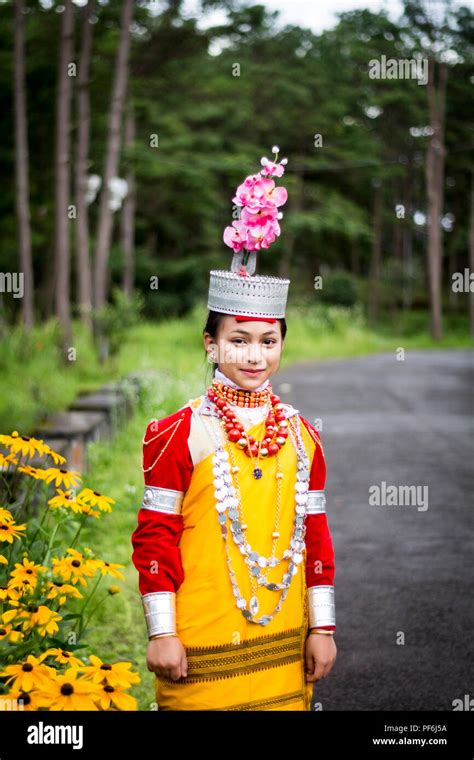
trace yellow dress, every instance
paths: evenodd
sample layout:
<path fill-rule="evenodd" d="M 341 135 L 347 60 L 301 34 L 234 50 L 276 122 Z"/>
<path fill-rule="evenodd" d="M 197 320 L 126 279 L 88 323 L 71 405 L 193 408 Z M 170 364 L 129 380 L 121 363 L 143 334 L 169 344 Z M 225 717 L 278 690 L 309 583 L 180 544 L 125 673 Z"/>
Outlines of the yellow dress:
<path fill-rule="evenodd" d="M 177 681 L 156 675 L 156 697 L 159 710 L 257 710 L 304 711 L 310 709 L 313 684 L 306 682 L 304 650 L 308 629 L 305 571 L 306 551 L 294 577 L 281 609 L 265 627 L 246 620 L 237 606 L 230 579 L 225 548 L 217 513 L 213 469 L 213 457 L 211 453 L 196 465 L 182 504 L 184 530 L 179 544 L 185 577 L 176 594 L 176 630 L 186 650 L 189 673 Z M 264 475 L 257 481 L 252 474 L 254 463 L 236 446 L 232 446 L 232 458 L 239 469 L 238 476 L 247 540 L 256 551 L 270 557 L 274 528 L 277 491 L 276 456 L 258 461 Z M 295 514 L 295 484 L 297 468 L 297 454 L 289 437 L 279 454 L 280 468 L 284 475 L 281 481 L 281 507 L 276 556 L 280 558 L 289 545 Z M 248 605 L 252 593 L 247 566 L 229 531 L 228 540 L 232 564 L 240 590 Z M 258 587 L 259 615 L 271 613 L 280 599 L 281 593 Z M 297 414 L 288 423 L 298 425 L 310 462 L 316 446 Z M 268 581 L 280 582 L 289 564 L 285 559 L 267 573 Z M 255 436 L 263 430 L 260 423 L 246 431 Z"/>

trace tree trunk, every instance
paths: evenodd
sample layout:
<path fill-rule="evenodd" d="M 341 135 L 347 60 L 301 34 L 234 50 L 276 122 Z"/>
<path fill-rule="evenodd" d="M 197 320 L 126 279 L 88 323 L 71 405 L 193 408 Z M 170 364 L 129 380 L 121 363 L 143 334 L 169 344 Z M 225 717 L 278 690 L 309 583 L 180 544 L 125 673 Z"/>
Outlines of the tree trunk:
<path fill-rule="evenodd" d="M 63 352 L 66 352 L 72 341 L 70 305 L 70 249 L 68 207 L 69 203 L 70 151 L 71 78 L 68 69 L 73 57 L 73 39 L 74 7 L 71 0 L 66 0 L 62 16 L 56 112 L 55 191 L 55 307 L 62 331 Z"/>
<path fill-rule="evenodd" d="M 441 219 L 443 211 L 444 179 L 444 160 L 445 156 L 444 133 L 447 68 L 446 63 L 439 63 L 439 82 L 437 87 L 435 81 L 436 62 L 434 58 L 430 55 L 427 88 L 430 124 L 433 130 L 427 152 L 425 167 L 428 213 L 428 265 L 430 296 L 431 320 L 431 334 L 436 339 L 441 339 L 442 333 L 442 235 Z"/>
<path fill-rule="evenodd" d="M 469 240 L 469 265 L 470 275 L 474 277 L 474 170 L 471 170 L 471 182 L 470 205 L 470 217 Z M 472 288 L 471 280 L 470 279 L 469 299 L 470 321 L 470 331 L 472 336 L 474 337 L 474 292 Z"/>
<path fill-rule="evenodd" d="M 88 328 L 92 329 L 91 311 L 92 307 L 92 277 L 89 244 L 89 233 L 88 210 L 86 200 L 90 126 L 90 111 L 89 78 L 92 42 L 92 32 L 93 26 L 90 19 L 94 9 L 95 0 L 89 0 L 83 12 L 82 38 L 78 70 L 77 119 L 78 127 L 75 184 L 76 208 L 76 255 L 77 277 L 77 300 L 82 321 Z"/>
<path fill-rule="evenodd" d="M 109 181 L 117 175 L 119 162 L 120 148 L 120 128 L 127 82 L 130 41 L 130 27 L 133 10 L 133 0 L 123 0 L 121 19 L 121 33 L 115 69 L 115 75 L 108 124 L 108 136 L 103 180 L 100 200 L 94 274 L 94 307 L 99 310 L 104 306 L 107 298 L 107 268 L 110 244 L 112 238 L 113 214 L 109 205 Z"/>
<path fill-rule="evenodd" d="M 123 279 L 123 289 L 124 293 L 131 297 L 133 291 L 135 279 L 135 266 L 134 233 L 136 199 L 135 180 L 133 162 L 130 158 L 126 175 L 126 179 L 128 186 L 128 192 L 123 204 L 121 215 L 121 246 L 124 258 Z M 130 103 L 126 116 L 124 142 L 125 148 L 132 149 L 135 137 L 135 120 L 132 101 Z"/>
<path fill-rule="evenodd" d="M 407 165 L 407 170 L 404 185 L 404 192 L 403 201 L 405 209 L 405 218 L 403 221 L 403 230 L 402 253 L 404 279 L 406 283 L 402 293 L 402 304 L 405 311 L 411 310 L 413 298 L 413 237 L 412 224 L 413 204 L 412 195 L 413 197 L 414 177 L 412 159 L 410 158 Z"/>
<path fill-rule="evenodd" d="M 373 208 L 373 228 L 371 256 L 368 295 L 368 321 L 373 324 L 378 317 L 380 294 L 381 258 L 382 222 L 383 198 L 383 188 L 381 183 L 375 186 Z"/>
<path fill-rule="evenodd" d="M 29 201 L 28 147 L 25 84 L 25 50 L 24 15 L 25 11 L 24 0 L 15 0 L 15 60 L 14 83 L 15 119 L 15 161 L 16 183 L 16 205 L 20 270 L 23 276 L 22 321 L 29 330 L 34 324 L 34 287 L 31 251 L 30 212 Z"/>

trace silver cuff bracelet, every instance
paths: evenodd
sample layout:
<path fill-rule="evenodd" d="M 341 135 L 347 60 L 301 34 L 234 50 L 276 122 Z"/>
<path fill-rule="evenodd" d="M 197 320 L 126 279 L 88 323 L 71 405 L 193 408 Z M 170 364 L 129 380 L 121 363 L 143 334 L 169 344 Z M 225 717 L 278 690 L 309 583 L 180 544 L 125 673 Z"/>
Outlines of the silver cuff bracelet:
<path fill-rule="evenodd" d="M 330 585 L 320 585 L 311 587 L 307 589 L 307 595 L 309 614 L 309 628 L 330 625 L 336 625 L 335 614 L 334 586 Z"/>
<path fill-rule="evenodd" d="M 165 592 L 154 592 L 142 595 L 142 599 L 146 622 L 149 637 L 154 635 L 168 633 L 176 633 L 176 593 L 167 591 Z"/>

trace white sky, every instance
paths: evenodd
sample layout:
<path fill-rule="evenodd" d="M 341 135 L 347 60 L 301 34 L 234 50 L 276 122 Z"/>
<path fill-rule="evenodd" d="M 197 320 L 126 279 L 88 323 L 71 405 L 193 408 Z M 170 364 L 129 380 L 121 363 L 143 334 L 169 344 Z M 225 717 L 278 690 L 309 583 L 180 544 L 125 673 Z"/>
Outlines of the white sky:
<path fill-rule="evenodd" d="M 280 10 L 279 25 L 293 24 L 312 29 L 316 33 L 334 27 L 337 22 L 336 13 L 353 10 L 360 8 L 367 8 L 374 12 L 385 9 L 390 17 L 394 20 L 401 16 L 402 4 L 399 0 L 255 0 L 255 4 L 264 5 L 269 11 Z M 225 19 L 225 13 L 219 12 L 208 13 L 205 26 L 211 23 L 219 23 Z M 184 8 L 186 14 L 195 15 L 199 4 L 196 0 L 186 0 Z M 245 1 L 250 5 L 250 0 Z"/>

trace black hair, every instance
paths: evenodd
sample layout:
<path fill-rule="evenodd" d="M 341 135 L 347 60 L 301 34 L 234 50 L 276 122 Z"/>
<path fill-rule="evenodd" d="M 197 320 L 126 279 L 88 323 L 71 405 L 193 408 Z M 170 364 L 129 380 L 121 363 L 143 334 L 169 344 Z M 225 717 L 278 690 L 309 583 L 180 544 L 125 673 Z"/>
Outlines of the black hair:
<path fill-rule="evenodd" d="M 206 322 L 202 333 L 209 333 L 213 339 L 217 341 L 217 335 L 219 331 L 219 328 L 223 320 L 227 316 L 225 313 L 209 310 Z M 278 318 L 277 320 L 280 324 L 281 330 L 282 342 L 285 339 L 287 331 L 287 326 L 285 318 Z M 213 362 L 211 365 L 211 378 L 213 377 L 215 370 L 218 366 L 218 362 Z M 207 351 L 205 351 L 205 358 L 207 361 Z M 208 377 L 206 381 L 208 385 L 210 381 Z"/>

